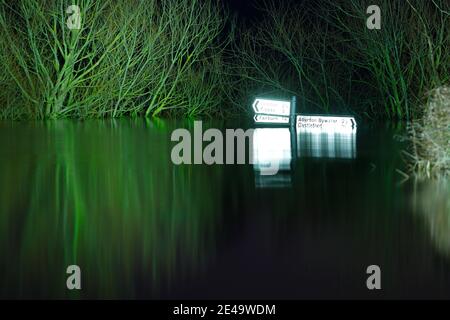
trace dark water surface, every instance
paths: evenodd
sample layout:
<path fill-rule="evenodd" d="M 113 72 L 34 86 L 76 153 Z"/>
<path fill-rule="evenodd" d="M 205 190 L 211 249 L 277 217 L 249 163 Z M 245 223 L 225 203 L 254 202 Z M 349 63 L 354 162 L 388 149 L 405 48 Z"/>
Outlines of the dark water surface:
<path fill-rule="evenodd" d="M 0 123 L 0 298 L 113 298 L 190 299 L 201 298 L 252 299 L 343 298 L 450 298 L 450 217 L 448 201 L 448 183 L 427 184 L 410 181 L 401 183 L 404 177 L 396 170 L 405 170 L 401 152 L 406 145 L 395 136 L 405 133 L 401 125 L 360 125 L 357 131 L 339 134 L 293 133 L 286 129 L 257 129 L 254 140 L 255 163 L 251 165 L 173 165 L 170 156 L 173 145 L 169 138 L 173 129 L 180 126 L 193 127 L 190 123 L 136 120 L 78 122 Z M 82 272 L 82 291 L 73 292 L 66 290 L 66 267 L 72 264 L 80 265 Z M 366 288 L 366 268 L 373 264 L 380 265 L 382 290 L 373 292 Z M 276 176 L 263 176 L 260 171 L 270 160 L 277 160 L 281 170 Z"/>

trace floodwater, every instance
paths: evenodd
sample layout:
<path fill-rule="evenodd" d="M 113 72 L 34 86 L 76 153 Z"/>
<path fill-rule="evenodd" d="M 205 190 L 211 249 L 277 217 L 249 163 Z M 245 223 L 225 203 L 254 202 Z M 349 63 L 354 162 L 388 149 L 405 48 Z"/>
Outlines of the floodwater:
<path fill-rule="evenodd" d="M 450 298 L 450 239 L 449 184 L 445 182 L 427 183 L 408 180 L 398 171 L 406 171 L 402 153 L 406 145 L 400 138 L 405 133 L 402 125 L 359 124 L 356 131 L 327 133 L 278 128 L 257 128 L 253 142 L 254 163 L 242 165 L 174 165 L 171 160 L 171 132 L 180 126 L 193 130 L 193 124 L 188 122 L 134 120 L 23 122 L 0 122 L 0 298 L 25 298 L 226 299 L 377 298 Z M 81 290 L 69 291 L 66 287 L 68 265 L 78 265 L 81 270 Z M 367 269 L 369 265 L 379 265 L 381 272 L 381 290 L 367 290 Z M 265 175 L 263 169 L 274 160 L 280 165 L 277 175 Z M 204 123 L 204 127 L 233 128 L 239 124 Z"/>

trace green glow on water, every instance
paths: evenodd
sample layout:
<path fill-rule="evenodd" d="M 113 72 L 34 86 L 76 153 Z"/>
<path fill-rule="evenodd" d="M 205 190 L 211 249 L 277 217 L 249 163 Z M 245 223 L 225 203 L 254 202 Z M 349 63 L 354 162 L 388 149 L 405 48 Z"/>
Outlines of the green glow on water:
<path fill-rule="evenodd" d="M 403 145 L 392 137 L 403 132 L 403 127 L 358 127 L 356 158 L 347 159 L 295 156 L 288 172 L 289 185 L 271 189 L 269 183 L 258 189 L 253 165 L 234 166 L 172 165 L 170 135 L 173 129 L 184 125 L 193 130 L 190 124 L 137 120 L 66 122 L 0 123 L 0 251 L 2 255 L 0 266 L 0 296 L 10 298 L 124 298 L 197 297 L 220 298 L 228 294 L 232 298 L 292 298 L 311 297 L 311 291 L 319 297 L 368 297 L 360 284 L 361 272 L 368 264 L 379 263 L 383 273 L 384 297 L 446 297 L 450 289 L 449 244 L 450 225 L 448 221 L 450 210 L 445 184 L 430 187 L 420 183 L 400 183 L 403 178 L 396 170 L 402 168 L 401 151 Z M 78 264 L 82 271 L 82 291 L 70 293 L 65 287 L 66 269 L 69 264 Z M 330 145 L 318 143 L 316 147 L 325 150 Z"/>

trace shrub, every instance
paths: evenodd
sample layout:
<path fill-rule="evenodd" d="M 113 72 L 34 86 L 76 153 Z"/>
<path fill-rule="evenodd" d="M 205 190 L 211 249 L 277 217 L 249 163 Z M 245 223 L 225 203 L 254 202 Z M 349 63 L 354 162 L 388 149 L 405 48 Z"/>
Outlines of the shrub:
<path fill-rule="evenodd" d="M 221 94 L 210 89 L 222 88 L 223 77 L 205 78 L 204 73 L 207 67 L 217 67 L 210 62 L 220 54 L 219 36 L 224 24 L 225 18 L 217 4 L 196 0 L 173 0 L 115 1 L 111 0 L 97 1 L 89 0 L 69 1 L 53 0 L 47 1 L 19 0 L 13 5 L 2 0 L 0 8 L 0 56 L 4 68 L 0 81 L 7 82 L 7 94 L 0 96 L 2 104 L 7 106 L 16 115 L 26 114 L 29 118 L 96 117 L 114 117 L 143 114 L 156 116 L 175 106 L 183 112 L 196 110 L 193 114 L 216 107 Z M 77 4 L 81 10 L 81 30 L 70 30 L 65 24 L 69 16 L 65 11 L 69 4 Z M 192 79 L 202 79 L 190 86 Z M 209 70 L 214 74 L 219 70 Z"/>

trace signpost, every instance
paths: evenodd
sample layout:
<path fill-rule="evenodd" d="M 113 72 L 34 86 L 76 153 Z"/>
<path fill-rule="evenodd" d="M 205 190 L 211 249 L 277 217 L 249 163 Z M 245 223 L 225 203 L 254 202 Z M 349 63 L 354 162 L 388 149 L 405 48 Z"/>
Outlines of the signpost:
<path fill-rule="evenodd" d="M 256 98 L 253 104 L 253 108 L 256 114 L 261 114 L 272 115 L 285 116 L 289 116 L 291 111 L 291 105 L 290 101 L 289 101 L 262 99 Z"/>
<path fill-rule="evenodd" d="M 267 187 L 291 185 L 290 172 L 295 170 L 295 157 L 306 157 L 352 159 L 356 158 L 356 138 L 357 124 L 354 117 L 350 116 L 306 115 L 297 114 L 296 97 L 292 96 L 290 101 L 256 98 L 252 105 L 255 114 L 254 119 L 255 123 L 262 126 L 254 131 L 254 169 L 260 173 L 257 177 L 257 186 Z M 282 171 L 281 175 L 278 170 Z"/>
<path fill-rule="evenodd" d="M 297 131 L 302 129 L 311 130 L 336 131 L 355 131 L 357 126 L 354 117 L 332 116 L 321 116 L 301 115 L 297 115 L 296 124 Z"/>
<path fill-rule="evenodd" d="M 349 132 L 356 131 L 356 127 L 357 125 L 354 117 L 348 116 L 307 115 L 296 115 L 296 98 L 294 95 L 289 102 L 289 100 L 274 100 L 270 99 L 256 98 L 252 105 L 255 113 L 254 119 L 255 123 L 262 124 L 287 125 L 291 124 L 293 131 L 295 126 L 297 130 L 309 130 L 335 132 Z"/>
<path fill-rule="evenodd" d="M 262 114 L 256 114 L 254 117 L 255 124 L 256 123 L 265 123 L 284 124 L 288 124 L 289 122 L 289 117 L 279 116 L 268 115 Z"/>

